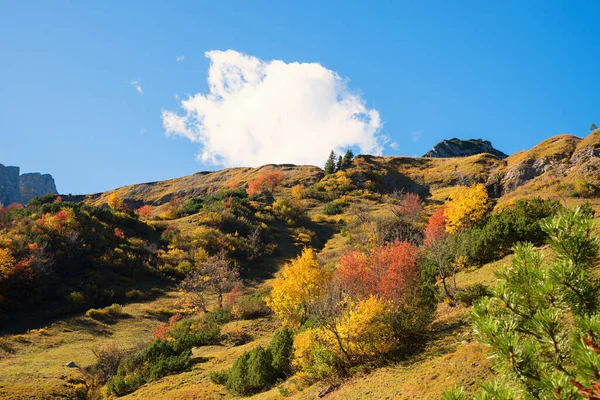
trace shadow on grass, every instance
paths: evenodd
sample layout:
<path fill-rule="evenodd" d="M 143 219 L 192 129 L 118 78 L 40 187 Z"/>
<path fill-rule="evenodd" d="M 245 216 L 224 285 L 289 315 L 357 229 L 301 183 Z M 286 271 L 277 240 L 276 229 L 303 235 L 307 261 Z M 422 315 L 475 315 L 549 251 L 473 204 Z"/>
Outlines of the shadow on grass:
<path fill-rule="evenodd" d="M 199 356 L 197 357 L 193 357 L 191 360 L 191 366 L 194 366 L 199 364 L 203 364 L 210 361 L 214 359 L 216 357 L 207 357 Z"/>
<path fill-rule="evenodd" d="M 255 261 L 249 261 L 244 267 L 242 271 L 242 277 L 252 283 L 256 284 L 268 279 L 272 278 L 282 265 L 299 256 L 305 246 L 295 245 L 291 230 L 285 223 L 278 221 L 273 224 L 273 229 L 279 233 L 273 242 L 278 246 L 275 253 Z M 332 224 L 320 224 L 310 221 L 308 218 L 297 225 L 303 227 L 315 232 L 317 238 L 313 242 L 313 247 L 318 250 L 322 249 L 330 238 L 339 231 L 339 226 Z"/>
<path fill-rule="evenodd" d="M 63 331 L 78 331 L 87 333 L 96 336 L 109 336 L 113 334 L 106 326 L 102 324 L 98 321 L 92 319 L 80 317 L 81 318 L 75 318 L 64 323 L 63 327 Z"/>

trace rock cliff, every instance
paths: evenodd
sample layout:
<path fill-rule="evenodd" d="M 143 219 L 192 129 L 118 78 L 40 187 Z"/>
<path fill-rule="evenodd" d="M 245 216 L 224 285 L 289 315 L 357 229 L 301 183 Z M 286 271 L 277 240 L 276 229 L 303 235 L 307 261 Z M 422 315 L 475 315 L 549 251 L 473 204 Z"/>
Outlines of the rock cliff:
<path fill-rule="evenodd" d="M 52 176 L 48 174 L 32 173 L 28 173 L 21 175 L 19 167 L 11 166 L 5 166 L 0 163 L 0 204 L 7 205 L 14 203 L 18 203 L 25 204 L 30 201 L 33 197 L 49 193 L 56 194 L 58 193 Z"/>

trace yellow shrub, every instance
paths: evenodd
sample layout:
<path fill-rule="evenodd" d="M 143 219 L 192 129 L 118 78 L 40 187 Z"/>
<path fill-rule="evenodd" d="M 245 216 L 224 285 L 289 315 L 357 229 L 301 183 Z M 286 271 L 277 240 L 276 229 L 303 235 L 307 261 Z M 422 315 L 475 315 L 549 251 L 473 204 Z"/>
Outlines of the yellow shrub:
<path fill-rule="evenodd" d="M 450 233 L 455 233 L 460 229 L 480 220 L 489 212 L 491 207 L 486 189 L 483 184 L 475 184 L 469 187 L 463 186 L 458 186 L 450 196 L 450 200 L 446 204 L 444 215 L 447 219 L 446 226 L 446 231 Z"/>
<path fill-rule="evenodd" d="M 296 185 L 292 187 L 291 192 L 293 197 L 296 198 L 300 199 L 303 198 L 304 194 L 304 187 L 301 185 Z"/>

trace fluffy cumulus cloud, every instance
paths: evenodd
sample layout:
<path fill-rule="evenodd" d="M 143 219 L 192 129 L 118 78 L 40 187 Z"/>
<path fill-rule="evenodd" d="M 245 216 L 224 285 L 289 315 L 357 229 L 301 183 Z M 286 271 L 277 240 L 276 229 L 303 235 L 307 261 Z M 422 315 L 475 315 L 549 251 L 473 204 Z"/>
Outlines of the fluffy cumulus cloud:
<path fill-rule="evenodd" d="M 367 108 L 363 99 L 349 89 L 348 82 L 336 73 L 317 63 L 287 63 L 278 60 L 266 61 L 234 51 L 210 51 L 205 54 L 210 60 L 208 75 L 209 92 L 205 94 L 198 93 L 180 101 L 181 110 L 175 112 L 164 110 L 161 115 L 167 136 L 182 136 L 200 145 L 198 157 L 202 162 L 228 166 L 257 166 L 270 163 L 288 163 L 321 165 L 331 149 L 342 151 L 349 147 L 357 146 L 362 153 L 381 154 L 386 138 L 380 134 L 382 124 L 377 110 Z"/>

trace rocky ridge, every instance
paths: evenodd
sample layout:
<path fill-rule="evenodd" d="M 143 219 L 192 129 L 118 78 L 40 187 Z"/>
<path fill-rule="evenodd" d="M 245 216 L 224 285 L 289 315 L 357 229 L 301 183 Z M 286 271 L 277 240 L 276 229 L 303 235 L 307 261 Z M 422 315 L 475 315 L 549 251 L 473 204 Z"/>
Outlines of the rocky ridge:
<path fill-rule="evenodd" d="M 466 157 L 486 153 L 494 155 L 500 159 L 504 159 L 508 157 L 506 154 L 494 148 L 491 142 L 486 140 L 478 139 L 461 140 L 454 137 L 453 139 L 445 140 L 437 144 L 429 151 L 423 155 L 423 157 L 434 158 L 445 158 Z"/>
<path fill-rule="evenodd" d="M 53 177 L 49 174 L 31 173 L 20 174 L 20 168 L 15 166 L 5 166 L 0 163 L 0 204 L 7 205 L 14 203 L 26 204 L 34 197 L 50 193 L 53 194 L 58 194 Z"/>

